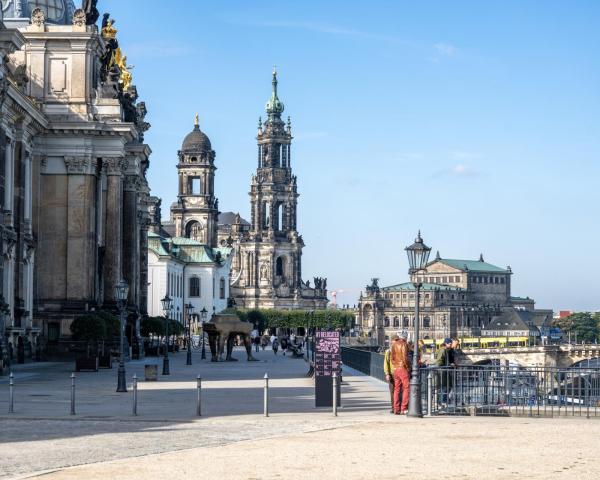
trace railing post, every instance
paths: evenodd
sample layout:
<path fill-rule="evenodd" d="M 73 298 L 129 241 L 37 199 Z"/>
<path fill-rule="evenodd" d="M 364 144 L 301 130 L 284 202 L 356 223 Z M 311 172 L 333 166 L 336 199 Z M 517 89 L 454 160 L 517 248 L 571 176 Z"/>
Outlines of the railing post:
<path fill-rule="evenodd" d="M 333 383 L 332 381 L 333 388 L 333 412 L 334 416 L 337 416 L 337 397 L 338 383 L 338 379 L 337 372 L 333 372 Z"/>
<path fill-rule="evenodd" d="M 71 379 L 71 400 L 70 415 L 74 415 L 76 414 L 75 409 L 75 373 L 73 372 L 70 377 Z"/>
<path fill-rule="evenodd" d="M 138 395 L 138 385 L 137 376 L 135 373 L 133 376 L 133 386 L 132 384 L 133 390 L 133 403 L 132 412 L 133 416 L 137 416 L 138 415 L 137 411 Z"/>
<path fill-rule="evenodd" d="M 265 382 L 264 387 L 264 416 L 267 417 L 269 416 L 269 410 L 268 406 L 269 396 L 268 389 L 269 391 L 269 378 L 267 373 L 265 373 L 264 378 Z"/>
<path fill-rule="evenodd" d="M 197 377 L 197 416 L 201 416 L 201 378 L 199 374 Z"/>
<path fill-rule="evenodd" d="M 9 408 L 8 413 L 11 413 L 10 414 L 14 413 L 14 376 L 12 372 L 11 372 L 9 376 Z"/>
<path fill-rule="evenodd" d="M 433 373 L 431 370 L 428 372 L 427 379 L 427 414 L 428 416 L 432 416 L 433 412 Z"/>

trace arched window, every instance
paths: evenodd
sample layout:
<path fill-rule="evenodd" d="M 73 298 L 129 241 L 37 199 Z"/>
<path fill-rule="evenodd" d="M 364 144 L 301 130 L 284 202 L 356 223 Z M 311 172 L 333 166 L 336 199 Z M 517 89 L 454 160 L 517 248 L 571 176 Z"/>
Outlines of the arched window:
<path fill-rule="evenodd" d="M 397 316 L 395 318 L 394 316 L 393 325 L 396 329 L 397 328 L 400 326 L 399 323 L 399 319 Z"/>
<path fill-rule="evenodd" d="M 204 237 L 202 224 L 194 220 L 187 223 L 185 230 L 185 236 L 190 239 L 202 242 Z"/>
<path fill-rule="evenodd" d="M 406 328 L 409 327 L 409 318 L 408 316 L 404 316 L 402 322 L 402 327 Z"/>
<path fill-rule="evenodd" d="M 222 277 L 220 280 L 220 299 L 225 299 L 225 278 Z"/>
<path fill-rule="evenodd" d="M 192 297 L 200 297 L 200 278 L 196 277 L 191 277 L 189 280 L 189 296 Z"/>
<path fill-rule="evenodd" d="M 425 316 L 423 322 L 423 328 L 430 328 L 431 326 L 431 321 L 429 316 Z"/>
<path fill-rule="evenodd" d="M 276 263 L 276 276 L 284 276 L 285 268 L 285 261 L 284 257 L 281 256 L 277 258 Z"/>

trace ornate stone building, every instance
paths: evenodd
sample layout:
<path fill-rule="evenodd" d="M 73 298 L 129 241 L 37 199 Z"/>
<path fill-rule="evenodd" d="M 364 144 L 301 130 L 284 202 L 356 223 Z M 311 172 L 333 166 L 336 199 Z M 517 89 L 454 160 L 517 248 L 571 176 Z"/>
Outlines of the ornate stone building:
<path fill-rule="evenodd" d="M 221 224 L 221 230 L 231 234 L 230 243 L 236 247 L 232 267 L 232 296 L 237 306 L 253 308 L 308 309 L 326 308 L 327 302 L 327 290 L 326 279 L 316 278 L 314 287 L 302 280 L 302 251 L 304 244 L 302 237 L 297 230 L 297 177 L 292 173 L 291 124 L 289 117 L 286 125 L 281 117 L 285 107 L 278 97 L 276 71 L 272 78 L 272 94 L 266 105 L 267 120 L 259 119 L 257 140 L 258 144 L 256 174 L 252 176 L 250 195 L 251 218 L 249 228 L 244 228 L 244 223 L 238 214 L 233 224 Z"/>
<path fill-rule="evenodd" d="M 230 246 L 218 246 L 217 237 L 219 211 L 214 189 L 215 171 L 215 152 L 207 135 L 201 131 L 197 115 L 194 128 L 184 139 L 178 155 L 178 200 L 171 205 L 171 220 L 162 224 L 160 218 L 160 199 L 152 197 L 150 210 L 152 214 L 148 248 L 149 256 L 149 280 L 148 311 L 150 315 L 163 315 L 160 301 L 167 293 L 173 300 L 173 318 L 185 323 L 188 319 L 184 317 L 184 305 L 191 303 L 197 314 L 206 308 L 208 318 L 226 308 L 229 295 L 230 272 L 232 256 Z"/>
<path fill-rule="evenodd" d="M 144 120 L 146 108 L 138 99 L 126 58 L 117 41 L 117 32 L 107 15 L 100 30 L 96 24 L 99 14 L 90 1 L 88 11 L 75 10 L 70 0 L 9 1 L 1 2 L 7 25 L 0 25 L 0 43 L 2 51 L 0 98 L 2 113 L 0 120 L 0 175 L 3 179 L 1 197 L 3 201 L 1 278 L 3 300 L 1 334 L 5 359 L 8 343 L 13 352 L 25 351 L 27 355 L 41 342 L 50 350 L 70 335 L 69 325 L 73 318 L 91 310 L 114 308 L 114 286 L 123 277 L 129 284 L 129 319 L 134 325 L 145 311 L 147 291 L 147 271 L 148 185 L 146 180 L 150 151 L 142 135 L 150 127 Z"/>
<path fill-rule="evenodd" d="M 551 310 L 535 310 L 533 300 L 511 296 L 511 277 L 513 273 L 510 267 L 502 268 L 484 261 L 483 255 L 477 260 L 463 260 L 442 258 L 438 253 L 435 259 L 429 262 L 425 270 L 412 274 L 409 282 L 384 287 L 380 287 L 377 279 L 373 279 L 360 296 L 357 311 L 357 324 L 366 332 L 378 337 L 380 343 L 397 331 L 406 330 L 412 338 L 415 321 L 415 282 L 422 282 L 420 308 L 420 337 L 437 339 L 452 336 L 485 336 L 492 321 L 500 316 L 507 310 L 526 310 L 532 314 L 528 317 L 539 327 L 553 316 Z"/>

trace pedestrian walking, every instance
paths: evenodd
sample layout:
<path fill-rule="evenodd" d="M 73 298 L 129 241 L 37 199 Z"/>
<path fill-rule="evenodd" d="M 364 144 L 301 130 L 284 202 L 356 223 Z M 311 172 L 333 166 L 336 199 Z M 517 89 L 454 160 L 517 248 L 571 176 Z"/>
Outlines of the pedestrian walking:
<path fill-rule="evenodd" d="M 394 370 L 394 367 L 391 362 L 391 348 L 395 342 L 397 342 L 401 337 L 396 334 L 392 336 L 391 341 L 390 348 L 386 349 L 384 356 L 384 372 L 386 381 L 388 384 L 390 395 L 390 400 L 391 406 L 390 413 L 394 414 L 394 378 L 393 374 Z"/>
<path fill-rule="evenodd" d="M 273 339 L 271 343 L 272 343 L 272 349 L 274 354 L 277 355 L 277 353 L 279 346 L 279 342 L 276 336 Z"/>
<path fill-rule="evenodd" d="M 406 414 L 408 410 L 410 388 L 409 381 L 409 374 L 411 367 L 408 344 L 404 338 L 400 338 L 398 341 L 394 342 L 391 348 L 391 362 L 394 368 L 394 415 Z"/>
<path fill-rule="evenodd" d="M 264 351 L 269 342 L 269 338 L 266 334 L 262 336 L 260 341 L 262 350 Z"/>
<path fill-rule="evenodd" d="M 288 340 L 286 336 L 283 336 L 281 340 L 281 348 L 284 356 L 286 355 L 286 351 L 288 346 Z"/>
<path fill-rule="evenodd" d="M 260 338 L 261 337 L 257 336 L 253 339 L 253 342 L 255 347 L 255 351 L 257 354 L 260 350 Z"/>

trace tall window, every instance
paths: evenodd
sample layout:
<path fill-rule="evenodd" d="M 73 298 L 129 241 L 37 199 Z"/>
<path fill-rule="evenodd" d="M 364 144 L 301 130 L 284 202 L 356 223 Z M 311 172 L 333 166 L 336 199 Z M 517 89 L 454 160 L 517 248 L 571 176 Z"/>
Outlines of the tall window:
<path fill-rule="evenodd" d="M 220 299 L 225 299 L 225 280 L 226 279 L 222 278 L 220 280 Z"/>
<path fill-rule="evenodd" d="M 429 316 L 425 316 L 423 320 L 423 327 L 426 328 L 430 328 L 431 324 L 431 321 Z"/>
<path fill-rule="evenodd" d="M 192 297 L 200 297 L 200 278 L 196 277 L 191 277 L 189 280 L 189 296 Z"/>

